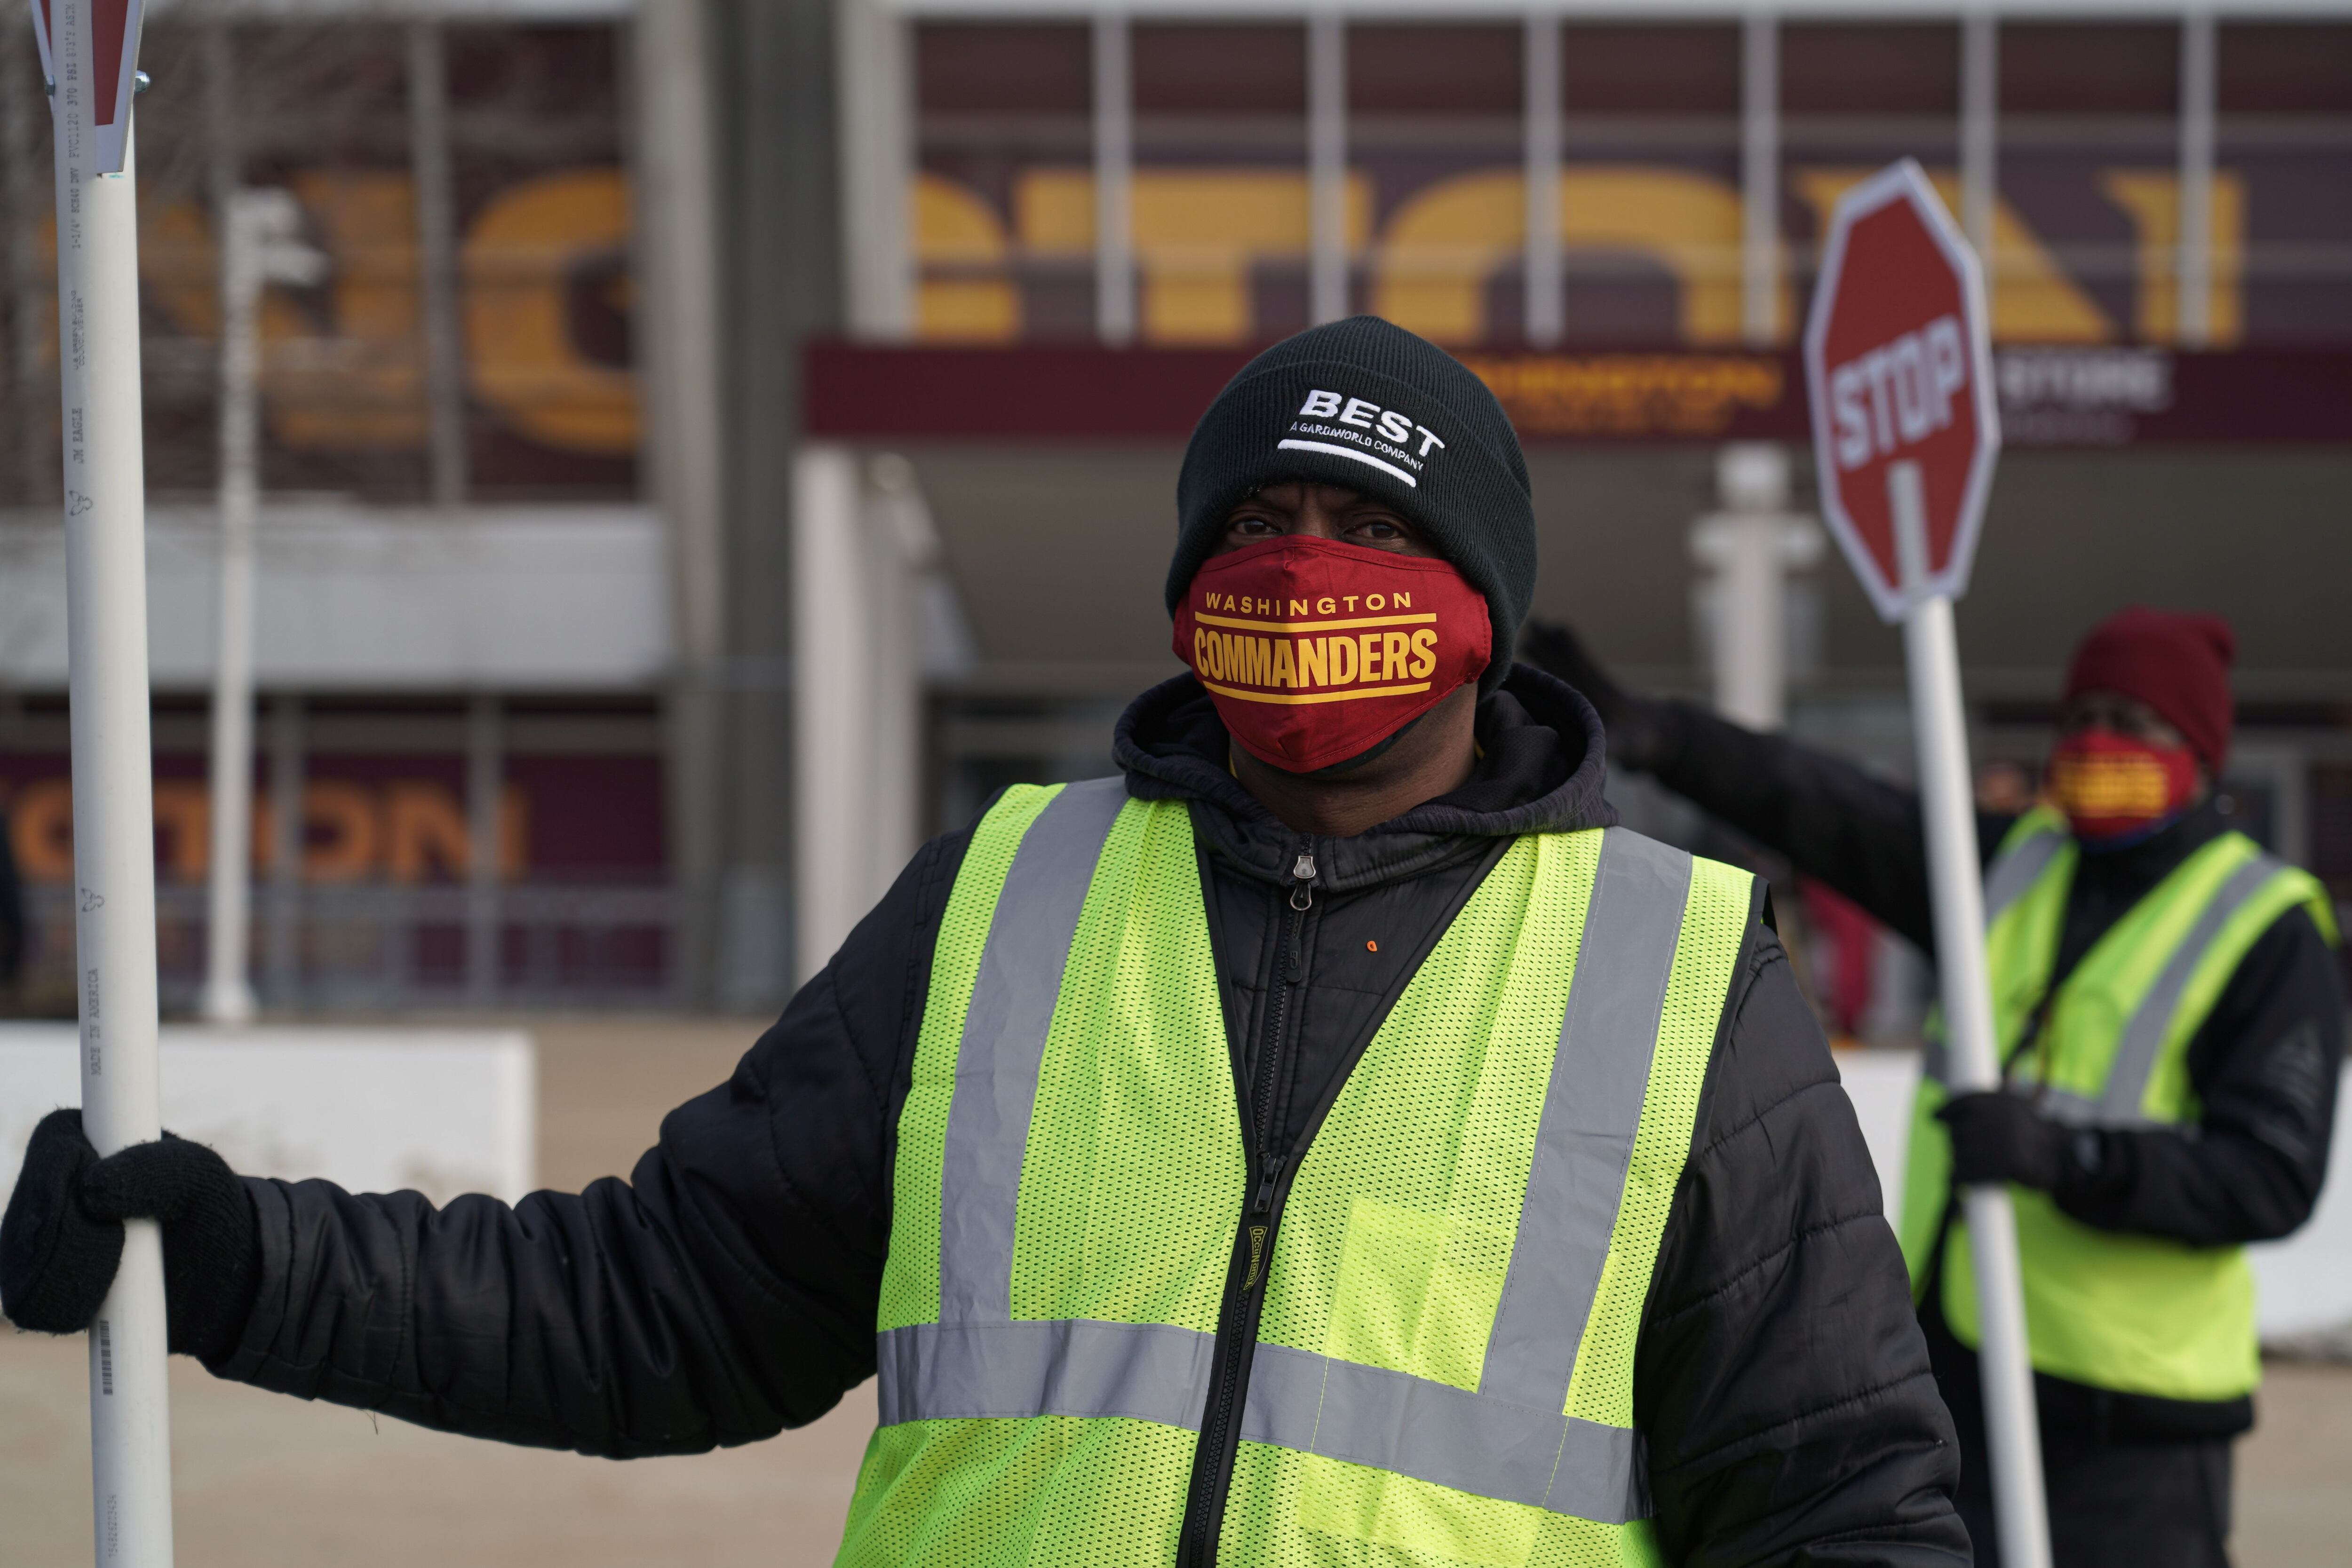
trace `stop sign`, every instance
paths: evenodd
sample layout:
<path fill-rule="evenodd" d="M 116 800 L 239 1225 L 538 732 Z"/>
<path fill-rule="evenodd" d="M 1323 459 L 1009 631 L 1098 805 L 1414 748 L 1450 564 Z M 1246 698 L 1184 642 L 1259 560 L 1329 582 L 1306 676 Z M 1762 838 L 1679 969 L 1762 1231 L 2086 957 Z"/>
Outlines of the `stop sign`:
<path fill-rule="evenodd" d="M 1906 158 L 1864 181 L 1839 200 L 1832 218 L 1803 344 L 1822 504 L 1827 521 L 1883 617 L 1896 622 L 1915 595 L 1963 593 L 1999 445 L 1986 310 L 1979 264 L 1916 162 Z M 1890 470 L 1914 464 L 1924 505 L 1926 577 L 1906 593 L 1890 493 Z"/>
<path fill-rule="evenodd" d="M 61 134 L 91 136 L 94 172 L 117 174 L 124 165 L 143 9 L 142 0 L 34 0 L 33 11 L 41 67 L 51 86 L 51 106 Z M 87 40 L 75 35 L 87 28 Z M 65 55 L 62 69 L 56 56 Z"/>

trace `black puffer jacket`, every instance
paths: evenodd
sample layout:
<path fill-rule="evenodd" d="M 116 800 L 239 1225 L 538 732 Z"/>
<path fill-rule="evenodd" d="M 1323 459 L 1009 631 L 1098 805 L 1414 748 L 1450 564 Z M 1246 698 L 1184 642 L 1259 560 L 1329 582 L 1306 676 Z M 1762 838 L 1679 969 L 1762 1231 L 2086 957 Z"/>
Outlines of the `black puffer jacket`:
<path fill-rule="evenodd" d="M 354 1197 L 320 1183 L 252 1182 L 265 1249 L 258 1292 L 239 1345 L 212 1364 L 221 1375 L 481 1436 L 622 1458 L 752 1441 L 818 1416 L 874 1371 L 873 1325 L 888 1235 L 896 1116 L 906 1092 L 937 925 L 968 838 L 960 831 L 931 841 L 722 1086 L 673 1112 L 631 1177 L 506 1206 L 477 1197 L 436 1211 L 415 1194 Z M 1822 1040 L 1765 917 L 1752 920 L 1700 1106 L 1692 1157 L 1666 1228 L 1636 1365 L 1636 1421 L 1646 1436 L 1661 1542 L 1675 1563 L 1964 1564 L 1969 1546 L 1948 1500 L 1958 1464 L 1866 1150 Z M 1146 693 L 1120 721 L 1116 750 L 1134 794 L 1190 800 L 1252 1148 L 1295 1169 L 1299 1147 L 1414 968 L 1516 834 L 1606 825 L 1600 724 L 1580 696 L 1525 668 L 1479 708 L 1480 765 L 1465 787 L 1353 840 L 1311 840 L 1320 878 L 1293 967 L 1288 896 L 1298 841 L 1233 781 L 1214 710 L 1188 675 Z M 1222 1489 L 1213 1455 L 1195 1485 Z"/>

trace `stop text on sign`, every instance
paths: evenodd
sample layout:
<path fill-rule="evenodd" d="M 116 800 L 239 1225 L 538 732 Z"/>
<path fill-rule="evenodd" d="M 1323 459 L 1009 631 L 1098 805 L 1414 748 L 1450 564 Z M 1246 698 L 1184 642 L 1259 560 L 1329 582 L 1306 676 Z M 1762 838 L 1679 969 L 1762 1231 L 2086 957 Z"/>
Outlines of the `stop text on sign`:
<path fill-rule="evenodd" d="M 1953 423 L 1954 399 L 1967 387 L 1969 357 L 1959 317 L 1948 314 L 1832 368 L 1828 376 L 1835 457 L 1840 469 L 1853 470 L 1877 457 L 1890 456 Z"/>

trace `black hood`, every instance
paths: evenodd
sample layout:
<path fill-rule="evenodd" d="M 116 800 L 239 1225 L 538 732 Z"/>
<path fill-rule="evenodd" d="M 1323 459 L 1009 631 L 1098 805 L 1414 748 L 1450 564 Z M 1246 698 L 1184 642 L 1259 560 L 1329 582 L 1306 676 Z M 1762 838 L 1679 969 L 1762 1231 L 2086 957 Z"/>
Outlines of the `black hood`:
<path fill-rule="evenodd" d="M 1486 853 L 1494 838 L 1608 827 L 1618 819 L 1604 799 L 1606 738 L 1592 705 L 1565 683 L 1525 664 L 1516 664 L 1497 690 L 1480 698 L 1474 724 L 1480 757 L 1465 784 L 1351 838 L 1316 840 L 1322 885 L 1337 892 L 1424 873 L 1457 859 Z M 1194 823 L 1210 851 L 1269 882 L 1285 882 L 1299 838 L 1242 786 L 1229 769 L 1230 739 L 1209 695 L 1190 673 L 1152 686 L 1127 708 L 1114 729 L 1114 756 L 1135 799 L 1181 799 L 1194 803 Z"/>

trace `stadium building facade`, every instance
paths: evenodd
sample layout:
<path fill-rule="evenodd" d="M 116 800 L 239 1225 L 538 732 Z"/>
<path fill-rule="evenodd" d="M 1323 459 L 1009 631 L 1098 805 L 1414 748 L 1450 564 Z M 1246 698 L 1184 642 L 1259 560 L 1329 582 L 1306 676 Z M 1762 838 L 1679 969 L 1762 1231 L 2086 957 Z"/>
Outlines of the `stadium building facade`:
<path fill-rule="evenodd" d="M 1960 634 L 1988 791 L 2029 791 L 2063 658 L 2079 631 L 2128 601 L 2220 611 L 2239 626 L 2243 727 L 2229 788 L 2252 831 L 2352 897 L 2352 547 L 2337 501 L 2352 482 L 2352 5 L 2184 6 L 1591 5 L 1113 6 L 969 0 L 646 0 L 633 7 L 512 0 L 429 15 L 320 3 L 164 10 L 150 23 L 142 161 L 158 798 L 168 996 L 190 995 L 201 968 L 216 350 L 212 212 L 236 183 L 291 189 L 331 273 L 266 301 L 256 980 L 278 1007 L 603 1002 L 772 1008 L 824 955 L 925 833 L 967 818 L 999 783 L 1105 771 L 1109 722 L 1127 695 L 1177 669 L 1156 604 L 1190 418 L 1255 346 L 1323 319 L 1370 309 L 1453 347 L 1496 389 L 1528 443 L 1545 559 L 1537 612 L 1569 620 L 1634 681 L 1706 693 L 1713 589 L 1693 543 L 1727 443 L 1781 446 L 1807 507 L 1806 409 L 1792 355 L 1830 204 L 1871 168 L 1916 155 L 1988 257 L 2007 447 Z M 45 129 L 29 37 L 0 40 L 8 427 L 0 464 L 0 787 L 41 925 L 27 997 L 66 992 L 70 930 L 53 277 Z M 1788 723 L 1900 769 L 1908 758 L 1898 643 L 1832 560 L 1787 583 Z M 1813 976 L 1841 1030 L 1902 1033 L 1902 966 L 1824 902 Z"/>

